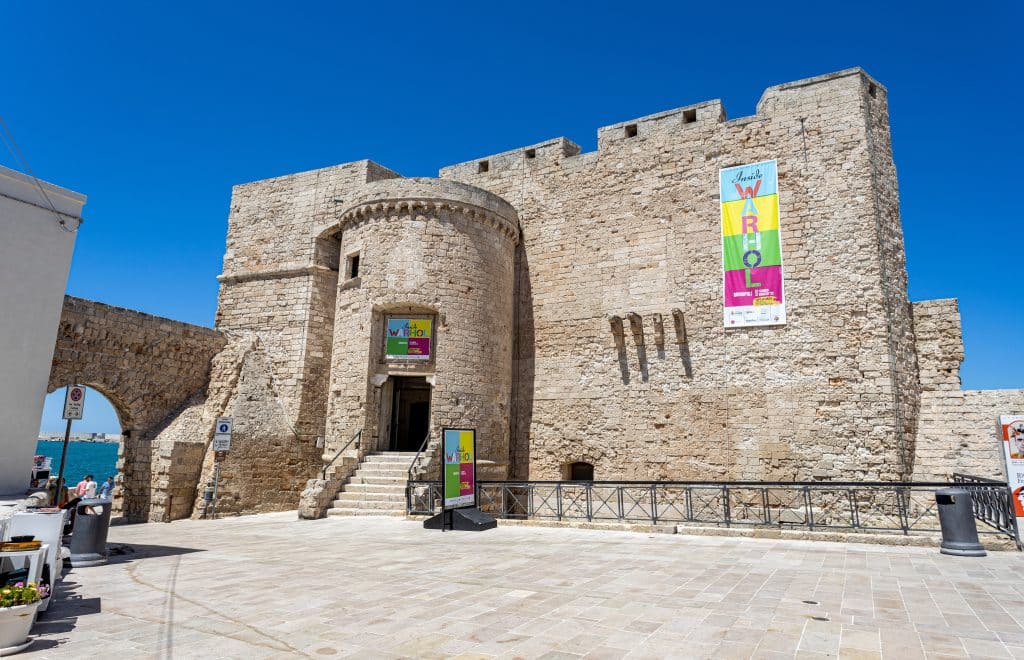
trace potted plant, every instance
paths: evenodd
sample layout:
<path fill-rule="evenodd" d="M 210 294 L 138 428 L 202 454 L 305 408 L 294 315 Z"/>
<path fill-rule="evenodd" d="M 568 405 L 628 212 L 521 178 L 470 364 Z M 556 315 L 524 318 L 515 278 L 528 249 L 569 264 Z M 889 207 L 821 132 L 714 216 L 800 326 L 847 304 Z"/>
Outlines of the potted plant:
<path fill-rule="evenodd" d="M 41 600 L 48 595 L 48 588 L 44 585 L 38 585 L 31 583 L 16 582 L 13 586 L 0 587 L 0 651 L 12 652 L 22 646 L 27 646 L 28 636 Z"/>

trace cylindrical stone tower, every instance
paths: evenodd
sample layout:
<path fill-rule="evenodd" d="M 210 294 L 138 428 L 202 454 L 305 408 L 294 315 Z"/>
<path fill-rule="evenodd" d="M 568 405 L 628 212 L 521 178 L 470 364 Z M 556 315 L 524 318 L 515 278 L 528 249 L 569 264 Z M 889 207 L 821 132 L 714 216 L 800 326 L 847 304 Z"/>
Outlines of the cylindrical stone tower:
<path fill-rule="evenodd" d="M 517 213 L 511 205 L 492 193 L 464 184 L 434 179 L 396 179 L 371 183 L 346 204 L 340 219 L 339 283 L 336 307 L 325 455 L 329 459 L 356 431 L 362 430 L 361 454 L 374 451 L 415 452 L 429 435 L 434 448 L 444 425 L 476 429 L 479 478 L 505 478 L 508 472 L 514 290 L 514 253 L 519 234 Z"/>

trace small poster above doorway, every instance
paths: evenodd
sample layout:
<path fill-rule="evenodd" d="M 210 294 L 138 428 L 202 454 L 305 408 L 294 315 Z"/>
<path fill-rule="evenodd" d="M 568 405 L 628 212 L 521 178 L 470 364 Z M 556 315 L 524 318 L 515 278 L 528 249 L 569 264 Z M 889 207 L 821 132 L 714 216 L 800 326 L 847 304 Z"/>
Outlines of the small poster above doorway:
<path fill-rule="evenodd" d="M 384 359 L 400 361 L 410 360 L 415 361 L 427 361 L 431 359 L 432 339 L 432 318 L 410 318 L 388 317 L 386 321 Z"/>

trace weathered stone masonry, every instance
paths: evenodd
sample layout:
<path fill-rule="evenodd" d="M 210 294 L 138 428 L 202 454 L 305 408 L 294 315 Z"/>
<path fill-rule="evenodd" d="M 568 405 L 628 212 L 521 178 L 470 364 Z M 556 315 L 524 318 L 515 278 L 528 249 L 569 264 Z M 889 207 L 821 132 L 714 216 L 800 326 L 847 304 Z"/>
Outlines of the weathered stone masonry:
<path fill-rule="evenodd" d="M 167 428 L 178 420 L 183 407 L 190 398 L 204 391 L 209 377 L 210 361 L 225 345 L 225 338 L 217 331 L 66 295 L 58 332 L 48 387 L 49 392 L 70 384 L 84 384 L 96 389 L 108 398 L 117 412 L 123 433 L 118 464 L 119 477 L 114 500 L 115 509 L 129 520 L 161 520 L 169 497 L 190 503 L 198 480 L 198 461 L 203 454 L 194 450 L 204 445 L 204 430 L 197 430 L 198 435 L 178 438 L 179 442 L 168 442 Z M 66 475 L 72 483 L 83 475 Z"/>
<path fill-rule="evenodd" d="M 208 432 L 216 415 L 234 415 L 237 432 L 222 475 L 220 511 L 236 513 L 299 507 L 303 516 L 318 516 L 366 452 L 387 449 L 389 390 L 401 376 L 422 378 L 430 386 L 430 458 L 436 458 L 440 426 L 476 426 L 484 477 L 565 478 L 572 462 L 591 463 L 597 479 L 945 479 L 955 470 L 998 476 L 1001 470 L 994 432 L 996 414 L 1024 410 L 1023 391 L 965 392 L 958 387 L 962 345 L 955 301 L 909 302 L 895 167 L 891 147 L 886 89 L 858 68 L 769 88 L 752 116 L 729 120 L 720 101 L 706 102 L 601 128 L 595 153 L 561 138 L 443 168 L 438 179 L 407 179 L 368 160 L 237 186 L 233 191 L 216 326 L 228 342 L 213 361 L 208 388 L 195 394 L 157 438 L 169 448 L 205 437 L 189 451 L 203 453 L 200 484 L 213 472 Z M 777 159 L 788 323 L 781 327 L 723 329 L 718 169 L 767 159 Z M 420 315 L 435 322 L 434 354 L 428 362 L 400 364 L 383 360 L 383 324 L 388 314 Z M 195 470 L 155 484 L 151 517 L 201 514 Z M 319 470 L 360 430 L 362 434 L 320 480 Z M 428 460 L 421 473 L 435 475 L 437 465 Z"/>

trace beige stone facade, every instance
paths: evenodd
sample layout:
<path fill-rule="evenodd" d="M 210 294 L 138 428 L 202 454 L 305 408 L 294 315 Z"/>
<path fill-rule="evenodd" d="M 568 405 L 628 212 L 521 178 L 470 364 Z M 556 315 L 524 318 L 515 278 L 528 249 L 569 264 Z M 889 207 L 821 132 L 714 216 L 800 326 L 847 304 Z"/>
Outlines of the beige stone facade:
<path fill-rule="evenodd" d="M 485 478 L 563 479 L 574 462 L 590 463 L 598 480 L 828 480 L 947 479 L 954 470 L 996 476 L 1001 470 L 994 432 L 996 414 L 1024 411 L 1022 391 L 962 392 L 958 372 L 963 348 L 954 300 L 910 304 L 885 88 L 858 68 L 769 88 L 752 116 L 729 120 L 720 101 L 706 102 L 601 128 L 594 153 L 561 138 L 443 168 L 438 179 L 405 179 L 375 163 L 363 161 L 237 186 L 233 192 L 216 327 L 228 345 L 214 361 L 208 390 L 167 426 L 164 439 L 201 435 L 218 414 L 236 417 L 235 444 L 223 466 L 221 511 L 242 512 L 296 507 L 306 516 L 320 516 L 339 487 L 369 451 L 415 451 L 424 430 L 432 442 L 419 473 L 434 476 L 440 427 L 474 426 Z M 718 187 L 719 168 L 777 159 L 788 322 L 781 327 L 727 328 L 722 323 L 722 257 Z M 430 320 L 433 333 L 429 360 L 385 359 L 386 321 L 394 317 Z M 200 484 L 210 477 L 213 453 L 207 444 Z M 196 482 L 181 484 L 197 498 Z"/>
<path fill-rule="evenodd" d="M 199 475 L 199 462 L 212 433 L 212 426 L 190 428 L 187 433 L 174 434 L 187 416 L 186 402 L 206 391 L 212 358 L 225 347 L 225 337 L 217 331 L 66 295 L 59 325 L 47 391 L 73 384 L 88 385 L 105 395 L 117 412 L 122 431 L 114 505 L 119 514 L 130 520 L 162 520 L 174 500 L 188 512 Z M 83 475 L 66 475 L 67 480 L 77 480 Z"/>

